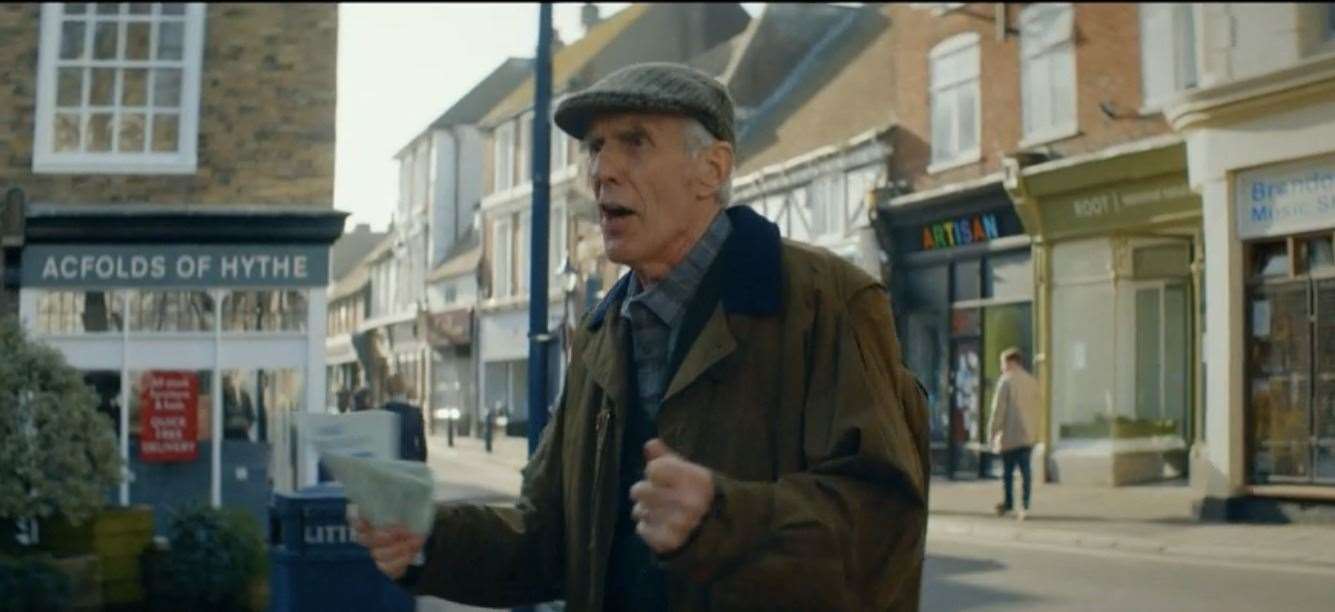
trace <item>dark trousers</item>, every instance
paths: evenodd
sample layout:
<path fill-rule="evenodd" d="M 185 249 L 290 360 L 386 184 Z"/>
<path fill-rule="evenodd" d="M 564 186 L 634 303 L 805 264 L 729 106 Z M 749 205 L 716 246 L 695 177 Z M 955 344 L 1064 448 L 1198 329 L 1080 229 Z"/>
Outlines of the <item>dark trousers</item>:
<path fill-rule="evenodd" d="M 1022 499 L 1023 507 L 1027 510 L 1030 504 L 1031 484 L 1031 469 L 1030 462 L 1032 446 L 1012 448 L 1001 453 L 1003 464 L 1004 507 L 1008 510 L 1014 508 L 1012 488 L 1013 476 L 1013 470 L 1018 465 L 1022 478 Z"/>

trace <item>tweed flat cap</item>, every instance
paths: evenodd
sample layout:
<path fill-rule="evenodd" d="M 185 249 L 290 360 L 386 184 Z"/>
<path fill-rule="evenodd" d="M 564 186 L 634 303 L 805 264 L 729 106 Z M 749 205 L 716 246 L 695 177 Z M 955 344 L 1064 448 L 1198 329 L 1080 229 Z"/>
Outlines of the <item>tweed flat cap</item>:
<path fill-rule="evenodd" d="M 710 75 L 681 64 L 653 62 L 631 65 L 613 72 L 586 89 L 570 96 L 560 103 L 555 114 L 555 123 L 563 130 L 578 140 L 583 138 L 593 118 L 601 114 L 616 112 L 654 112 L 682 114 L 697 119 L 715 138 L 735 144 L 733 102 L 725 87 Z"/>

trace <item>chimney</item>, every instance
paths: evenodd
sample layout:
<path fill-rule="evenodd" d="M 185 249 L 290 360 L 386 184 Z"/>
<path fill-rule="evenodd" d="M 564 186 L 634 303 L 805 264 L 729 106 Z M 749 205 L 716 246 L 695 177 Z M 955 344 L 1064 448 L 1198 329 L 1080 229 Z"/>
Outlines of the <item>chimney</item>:
<path fill-rule="evenodd" d="M 587 35 L 589 31 L 601 21 L 600 10 L 595 4 L 590 2 L 583 5 L 581 11 L 581 22 L 584 28 L 584 34 Z"/>
<path fill-rule="evenodd" d="M 355 228 L 354 233 L 359 234 L 369 234 L 371 230 L 370 229 L 370 223 L 359 223 Z"/>

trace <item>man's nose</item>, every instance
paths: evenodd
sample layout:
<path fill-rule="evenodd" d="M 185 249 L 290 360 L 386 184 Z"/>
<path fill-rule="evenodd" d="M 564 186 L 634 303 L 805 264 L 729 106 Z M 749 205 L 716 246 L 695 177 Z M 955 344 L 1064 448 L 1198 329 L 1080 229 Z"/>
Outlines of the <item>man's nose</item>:
<path fill-rule="evenodd" d="M 591 185 L 595 194 L 599 194 L 601 188 L 609 184 L 614 185 L 619 184 L 621 173 L 621 165 L 614 154 L 604 150 L 591 157 L 589 174 Z"/>

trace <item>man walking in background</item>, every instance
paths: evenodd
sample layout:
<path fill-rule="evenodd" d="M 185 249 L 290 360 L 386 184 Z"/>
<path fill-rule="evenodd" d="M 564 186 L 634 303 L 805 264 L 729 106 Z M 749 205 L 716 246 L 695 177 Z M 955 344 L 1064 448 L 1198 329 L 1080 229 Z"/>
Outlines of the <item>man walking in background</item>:
<path fill-rule="evenodd" d="M 1040 399 L 1038 381 L 1023 367 L 1023 355 L 1019 349 L 1013 347 L 1005 350 L 1000 356 L 1002 374 L 998 381 L 993 398 L 989 420 L 989 435 L 992 451 L 1001 455 L 1003 462 L 1004 501 L 995 507 L 998 516 L 1003 516 L 1014 508 L 1012 487 L 1014 467 L 1019 466 L 1022 478 L 1022 507 L 1017 513 L 1018 520 L 1024 520 L 1030 505 L 1031 487 L 1031 469 L 1030 462 L 1032 447 L 1037 443 L 1040 424 Z"/>

